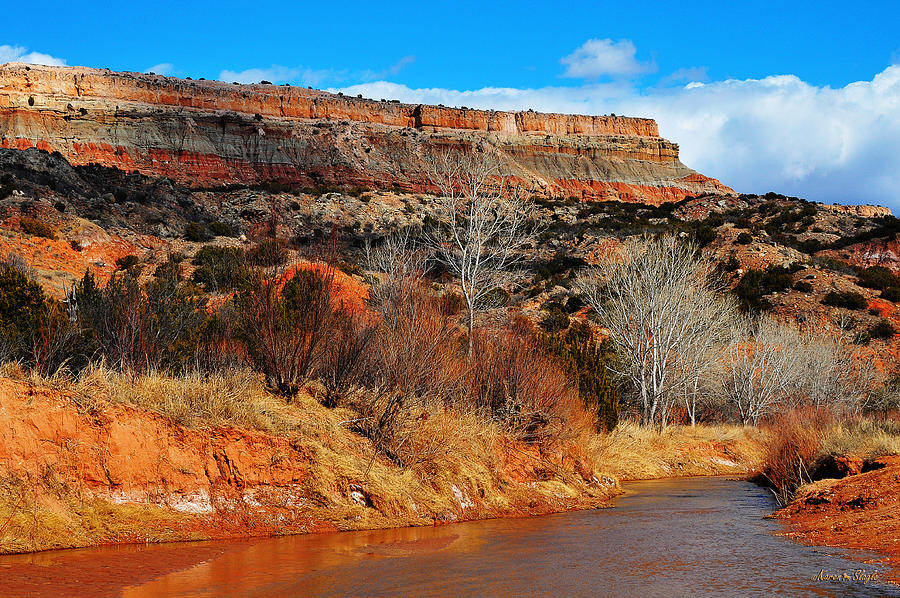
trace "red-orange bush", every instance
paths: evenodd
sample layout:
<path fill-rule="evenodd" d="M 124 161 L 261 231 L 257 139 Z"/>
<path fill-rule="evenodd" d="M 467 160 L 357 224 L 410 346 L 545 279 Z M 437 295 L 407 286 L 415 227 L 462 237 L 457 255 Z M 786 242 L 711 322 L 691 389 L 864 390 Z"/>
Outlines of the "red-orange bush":
<path fill-rule="evenodd" d="M 475 356 L 471 363 L 467 390 L 470 398 L 481 412 L 505 424 L 511 432 L 526 441 L 538 441 L 559 437 L 564 431 L 579 427 L 588 419 L 574 389 L 570 385 L 567 376 L 532 336 L 511 331 L 503 331 L 492 335 L 482 334 L 476 339 Z"/>
<path fill-rule="evenodd" d="M 823 432 L 833 421 L 833 413 L 823 409 L 802 409 L 789 411 L 767 422 L 768 434 L 764 448 L 764 461 L 761 473 L 766 484 L 771 487 L 779 504 L 784 505 L 792 500 L 797 490 L 802 484 L 812 481 L 812 474 L 822 443 Z"/>

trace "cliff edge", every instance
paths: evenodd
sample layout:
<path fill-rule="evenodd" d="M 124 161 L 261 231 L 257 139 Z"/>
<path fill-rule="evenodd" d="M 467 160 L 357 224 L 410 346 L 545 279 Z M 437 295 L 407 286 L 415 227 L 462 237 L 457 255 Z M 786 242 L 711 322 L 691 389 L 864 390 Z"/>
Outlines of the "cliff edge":
<path fill-rule="evenodd" d="M 677 145 L 660 137 L 653 119 L 474 110 L 373 100 L 284 85 L 242 85 L 75 67 L 52 67 L 11 63 L 0 66 L 0 147 L 26 149 L 30 147 L 59 152 L 74 165 L 97 164 L 169 178 L 197 187 L 272 181 L 309 186 L 351 186 L 427 191 L 425 156 L 434 149 L 479 145 L 506 158 L 511 173 L 539 195 L 572 196 L 587 200 L 613 200 L 658 203 L 706 193 L 733 194 L 733 190 L 718 181 L 695 172 L 680 162 Z"/>

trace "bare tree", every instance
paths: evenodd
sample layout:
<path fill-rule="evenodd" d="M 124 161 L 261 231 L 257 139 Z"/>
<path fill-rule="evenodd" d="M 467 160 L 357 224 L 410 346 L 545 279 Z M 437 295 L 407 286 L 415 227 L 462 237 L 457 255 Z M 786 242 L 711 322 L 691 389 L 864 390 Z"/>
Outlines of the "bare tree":
<path fill-rule="evenodd" d="M 735 328 L 733 339 L 725 353 L 728 371 L 724 381 L 724 392 L 738 411 L 742 424 L 757 423 L 759 419 L 789 397 L 796 380 L 798 359 L 801 336 L 794 327 L 781 323 L 770 317 L 763 317 L 756 321 L 747 318 Z"/>
<path fill-rule="evenodd" d="M 735 302 L 730 296 L 724 295 L 715 297 L 707 293 L 705 300 L 696 302 L 690 321 L 692 325 L 686 328 L 685 345 L 691 349 L 682 352 L 678 364 L 684 370 L 679 374 L 684 380 L 682 391 L 682 401 L 692 426 L 696 425 L 699 405 L 708 405 L 716 402 L 721 393 L 717 392 L 719 386 L 717 383 L 723 370 L 722 350 L 730 341 L 730 332 L 739 320 L 740 316 Z M 667 421 L 665 414 L 662 419 Z"/>
<path fill-rule="evenodd" d="M 671 236 L 655 239 L 647 237 L 630 239 L 625 243 L 623 255 L 607 255 L 594 270 L 581 276 L 577 283 L 609 332 L 611 340 L 621 349 L 623 360 L 613 371 L 622 377 L 634 388 L 639 399 L 643 425 L 657 424 L 663 427 L 667 424 L 672 405 L 692 381 L 692 368 L 709 365 L 711 347 L 730 319 L 731 307 L 718 304 L 721 300 L 713 287 L 713 267 L 709 260 L 697 254 L 696 248 Z"/>
<path fill-rule="evenodd" d="M 518 187 L 511 186 L 503 176 L 502 163 L 499 159 L 486 153 L 465 154 L 451 151 L 432 156 L 430 178 L 442 197 L 445 219 L 440 226 L 426 232 L 426 238 L 436 260 L 443 265 L 458 281 L 467 308 L 468 322 L 468 355 L 471 360 L 474 347 L 474 330 L 475 312 L 485 307 L 492 290 L 506 285 L 509 280 L 509 270 L 524 257 L 519 250 L 534 237 L 536 231 L 528 225 L 532 206 L 530 199 L 525 199 Z"/>
<path fill-rule="evenodd" d="M 796 358 L 794 386 L 791 398 L 798 404 L 802 403 L 843 413 L 855 411 L 869 400 L 874 388 L 881 383 L 877 370 L 868 357 L 858 354 L 861 348 L 852 346 L 845 334 L 845 327 L 839 323 L 837 332 L 829 326 L 810 326 L 802 332 L 795 348 Z"/>

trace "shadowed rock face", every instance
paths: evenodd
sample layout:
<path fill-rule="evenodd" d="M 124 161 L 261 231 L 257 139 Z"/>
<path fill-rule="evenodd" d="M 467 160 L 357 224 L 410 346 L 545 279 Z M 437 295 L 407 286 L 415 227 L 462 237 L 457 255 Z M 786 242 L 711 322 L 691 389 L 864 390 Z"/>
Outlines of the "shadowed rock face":
<path fill-rule="evenodd" d="M 678 145 L 661 138 L 652 119 L 470 110 L 354 98 L 290 86 L 242 85 L 72 67 L 47 67 L 12 63 L 0 66 L 0 147 L 24 149 L 31 147 L 61 152 L 74 166 L 92 163 L 169 178 L 195 186 L 274 181 L 304 185 L 333 185 L 384 188 L 396 185 L 416 192 L 428 188 L 424 157 L 437 148 L 481 146 L 506 158 L 510 173 L 536 192 L 549 195 L 657 203 L 705 193 L 732 194 L 733 190 L 684 166 L 678 159 Z"/>

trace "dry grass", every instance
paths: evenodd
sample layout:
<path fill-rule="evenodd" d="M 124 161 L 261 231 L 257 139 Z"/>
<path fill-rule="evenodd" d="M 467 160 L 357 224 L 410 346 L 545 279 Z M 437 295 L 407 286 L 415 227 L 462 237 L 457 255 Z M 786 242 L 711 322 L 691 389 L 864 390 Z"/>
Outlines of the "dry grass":
<path fill-rule="evenodd" d="M 900 422 L 890 419 L 877 420 L 866 418 L 854 418 L 850 420 L 837 422 L 824 432 L 820 454 L 825 455 L 850 455 L 866 458 L 894 455 L 900 455 Z"/>
<path fill-rule="evenodd" d="M 703 475 L 749 471 L 759 463 L 761 452 L 760 443 L 762 436 L 756 428 L 723 424 L 718 425 L 670 426 L 662 431 L 626 421 L 620 423 L 615 430 L 605 435 L 594 436 L 589 443 L 590 450 L 603 465 L 605 471 L 624 480 L 648 479 L 684 475 Z"/>
<path fill-rule="evenodd" d="M 174 377 L 154 372 L 139 376 L 132 376 L 98 365 L 87 367 L 75 380 L 67 378 L 32 380 L 45 386 L 67 391 L 80 408 L 89 411 L 99 411 L 109 404 L 125 404 L 157 412 L 170 418 L 176 423 L 190 427 L 212 427 L 229 426 L 282 435 L 296 427 L 297 412 L 282 399 L 270 393 L 257 375 L 247 370 L 233 370 L 225 374 L 207 375 L 192 373 Z"/>
<path fill-rule="evenodd" d="M 39 475 L 30 478 L 8 475 L 0 478 L 0 554 L 95 545 L 99 543 L 159 541 L 191 539 L 177 529 L 186 516 L 171 510 L 150 505 L 128 504 L 116 504 L 75 491 L 59 480 L 51 468 L 46 467 Z"/>

